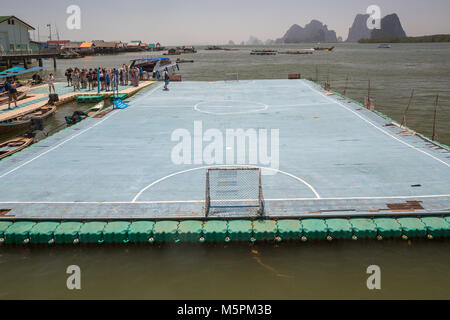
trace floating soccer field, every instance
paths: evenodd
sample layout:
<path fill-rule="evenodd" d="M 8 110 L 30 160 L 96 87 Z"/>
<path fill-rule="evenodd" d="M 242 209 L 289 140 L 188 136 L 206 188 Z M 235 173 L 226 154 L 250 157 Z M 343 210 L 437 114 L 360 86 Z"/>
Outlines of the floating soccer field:
<path fill-rule="evenodd" d="M 0 220 L 62 221 L 120 220 L 205 219 L 206 173 L 209 168 L 261 168 L 261 184 L 264 206 L 263 216 L 271 219 L 288 218 L 373 217 L 391 215 L 444 215 L 450 213 L 450 150 L 400 127 L 355 103 L 337 95 L 328 95 L 322 88 L 307 80 L 253 80 L 221 82 L 176 82 L 170 84 L 170 91 L 163 91 L 161 85 L 157 84 L 131 100 L 127 109 L 113 111 L 100 118 L 90 118 L 64 130 L 0 162 Z M 231 208 L 207 218 L 256 218 L 257 214 Z M 236 201 L 250 201 L 242 196 L 235 190 Z M 257 181 L 248 188 L 259 188 Z"/>

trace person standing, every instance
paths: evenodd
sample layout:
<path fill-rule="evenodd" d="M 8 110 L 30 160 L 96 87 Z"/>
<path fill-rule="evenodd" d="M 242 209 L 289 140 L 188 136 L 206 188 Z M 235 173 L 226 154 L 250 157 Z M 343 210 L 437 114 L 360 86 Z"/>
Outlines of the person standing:
<path fill-rule="evenodd" d="M 164 90 L 167 91 L 169 90 L 168 87 L 170 80 L 170 76 L 167 68 L 166 67 L 163 73 L 163 76 L 165 84 L 164 86 Z"/>
<path fill-rule="evenodd" d="M 55 93 L 56 93 L 54 84 L 55 80 L 53 73 L 50 73 L 48 77 L 47 78 L 47 82 L 49 89 L 49 94 L 51 94 L 52 93 L 52 89 L 53 89 L 53 93 Z"/>
<path fill-rule="evenodd" d="M 8 92 L 8 107 L 9 111 L 11 109 L 10 107 L 11 101 L 14 101 L 14 104 L 17 109 L 17 94 L 16 85 L 15 81 L 11 78 L 8 78 L 6 83 L 5 85 L 6 89 Z"/>
<path fill-rule="evenodd" d="M 65 74 L 67 81 L 68 85 L 66 86 L 71 86 L 72 84 L 72 75 L 73 71 L 72 68 L 68 68 L 65 72 Z"/>

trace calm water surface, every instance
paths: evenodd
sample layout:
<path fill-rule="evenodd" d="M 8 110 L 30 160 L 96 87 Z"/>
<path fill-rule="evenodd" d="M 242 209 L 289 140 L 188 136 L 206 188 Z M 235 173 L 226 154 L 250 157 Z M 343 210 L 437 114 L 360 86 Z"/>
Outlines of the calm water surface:
<path fill-rule="evenodd" d="M 355 298 L 370 299 L 393 298 L 450 298 L 450 240 L 417 241 L 370 241 L 265 245 L 230 244 L 225 245 L 104 246 L 94 247 L 0 247 L 0 298 L 138 298 L 161 299 L 266 299 L 331 298 Z M 334 52 L 320 52 L 310 55 L 250 56 L 251 47 L 239 47 L 240 51 L 200 51 L 196 54 L 180 56 L 186 59 L 194 59 L 195 63 L 180 64 L 183 80 L 223 80 L 244 79 L 286 78 L 288 73 L 300 73 L 306 78 L 330 79 L 332 87 L 355 99 L 362 101 L 367 92 L 369 78 L 371 85 L 371 94 L 376 100 L 377 109 L 399 121 L 413 88 L 416 94 L 407 117 L 409 127 L 431 136 L 433 106 L 436 93 L 440 96 L 437 129 L 440 142 L 450 145 L 450 44 L 394 44 L 392 49 L 377 49 L 377 45 L 338 44 Z M 89 67 L 115 67 L 134 59 L 152 54 L 126 54 L 121 55 L 97 56 L 74 60 L 58 60 L 57 78 L 64 81 L 64 69 L 70 66 Z M 80 265 L 82 272 L 82 290 L 74 293 L 66 289 L 66 267 L 73 264 Z M 382 290 L 375 292 L 366 289 L 366 267 L 374 264 L 380 266 L 382 273 Z M 59 109 L 55 118 L 48 121 L 46 131 L 56 130 L 63 122 L 64 115 L 89 106 L 72 104 Z M 281 50 L 300 48 L 311 48 L 313 44 L 272 48 Z M 46 66 L 52 68 L 52 61 L 45 61 Z"/>

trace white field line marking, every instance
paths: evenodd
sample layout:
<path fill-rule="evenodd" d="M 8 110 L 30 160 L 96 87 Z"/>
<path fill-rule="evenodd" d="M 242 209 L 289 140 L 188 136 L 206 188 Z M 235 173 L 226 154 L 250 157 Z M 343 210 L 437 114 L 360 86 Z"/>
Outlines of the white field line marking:
<path fill-rule="evenodd" d="M 383 133 L 387 135 L 401 143 L 407 146 L 428 156 L 440 162 L 450 168 L 450 164 L 418 148 L 413 146 L 406 142 L 394 136 L 389 133 L 368 120 L 353 110 L 349 108 L 340 102 L 333 99 L 327 96 L 315 88 L 311 87 L 309 84 L 305 83 L 305 85 L 328 100 L 333 102 L 343 107 L 357 116 Z"/>
<path fill-rule="evenodd" d="M 432 195 L 410 196 L 390 196 L 356 197 L 341 197 L 319 198 L 274 198 L 264 199 L 264 201 L 316 201 L 339 200 L 372 200 L 395 199 L 416 199 L 437 198 L 441 198 L 450 197 L 450 194 L 446 195 Z M 68 204 L 93 205 L 127 204 L 168 204 L 191 203 L 195 203 L 204 202 L 204 199 L 200 200 L 183 200 L 151 201 L 136 201 L 132 202 L 128 201 L 106 202 L 69 202 L 71 201 L 61 202 L 53 201 L 47 202 L 43 201 L 39 202 L 24 202 L 20 201 L 10 202 L 6 202 L 2 201 L 0 204 Z M 235 200 L 238 201 L 246 201 L 245 200 Z M 257 200 L 255 199 L 248 199 L 251 200 Z"/>
<path fill-rule="evenodd" d="M 0 179 L 4 177 L 30 163 L 39 158 L 52 151 L 56 149 L 75 138 L 95 127 L 102 123 L 106 120 L 120 112 L 116 111 L 107 116 L 93 125 L 76 134 L 61 142 L 55 146 L 49 149 L 35 157 L 25 162 L 13 169 L 1 175 L 0 174 Z M 156 87 L 152 92 L 156 91 Z M 151 94 L 149 92 L 149 94 L 147 96 Z"/>
<path fill-rule="evenodd" d="M 329 105 L 333 103 L 329 102 L 331 103 L 326 102 L 328 103 L 318 103 L 302 104 L 282 105 L 266 105 L 270 108 L 282 108 L 297 107 L 301 107 L 305 106 L 306 107 L 310 106 Z M 168 109 L 166 108 L 192 109 L 192 105 L 182 106 L 175 106 L 155 105 L 135 105 L 134 108 L 159 108 Z M 256 112 L 261 110 L 257 110 L 253 112 Z M 226 106 L 229 107 L 235 107 L 233 106 Z M 219 106 L 215 106 L 213 107 L 217 107 Z M 202 110 L 198 110 L 196 111 L 200 111 Z"/>
<path fill-rule="evenodd" d="M 267 110 L 269 106 L 265 104 L 259 102 L 245 101 L 225 100 L 221 101 L 211 100 L 213 101 L 206 101 L 198 103 L 194 106 L 194 110 L 203 113 L 215 115 L 229 115 L 244 114 L 255 113 Z M 208 103 L 213 103 L 215 102 L 226 103 L 228 102 L 233 103 L 233 102 L 251 104 L 255 105 L 259 105 L 258 109 L 249 110 L 245 111 L 229 112 L 216 112 L 203 110 L 198 106 L 205 104 L 207 108 L 208 107 Z M 234 106 L 225 106 L 228 107 L 235 107 L 239 108 L 241 106 L 238 105 Z M 222 107 L 220 106 L 209 106 L 213 108 L 218 107 Z"/>
<path fill-rule="evenodd" d="M 147 186 L 141 190 L 139 192 L 133 199 L 132 202 L 136 202 L 139 197 L 148 189 L 160 182 L 177 175 L 189 172 L 194 171 L 210 168 L 221 167 L 238 167 L 235 165 L 218 165 L 214 166 L 206 166 L 194 168 L 189 169 L 173 173 L 157 180 Z M 263 170 L 268 170 L 278 172 L 284 174 L 293 178 L 303 183 L 313 192 L 316 197 L 320 199 L 320 196 L 313 186 L 308 183 L 304 180 L 298 177 L 288 173 L 280 170 L 267 167 L 263 167 L 243 165 L 243 167 L 248 167 L 259 168 Z"/>

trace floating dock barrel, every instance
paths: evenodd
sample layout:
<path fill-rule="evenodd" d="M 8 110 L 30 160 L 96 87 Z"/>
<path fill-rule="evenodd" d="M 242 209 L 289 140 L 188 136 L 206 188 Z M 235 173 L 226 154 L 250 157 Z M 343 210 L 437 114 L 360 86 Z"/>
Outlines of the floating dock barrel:
<path fill-rule="evenodd" d="M 124 93 L 120 94 L 115 94 L 111 96 L 110 97 L 111 100 L 119 99 L 123 100 L 127 98 L 128 96 L 128 94 Z"/>
<path fill-rule="evenodd" d="M 30 242 L 33 244 L 50 244 L 54 242 L 54 233 L 60 224 L 59 222 L 38 222 L 32 229 L 29 234 L 30 236 Z"/>
<path fill-rule="evenodd" d="M 282 220 L 278 220 L 277 223 L 278 234 L 281 238 L 283 240 L 291 240 L 300 239 L 303 233 L 303 229 L 300 220 L 296 219 L 286 219 Z"/>
<path fill-rule="evenodd" d="M 103 231 L 103 240 L 107 243 L 127 243 L 128 241 L 128 232 L 130 224 L 130 222 L 120 221 L 115 221 L 107 224 Z"/>
<path fill-rule="evenodd" d="M 203 222 L 201 221 L 191 220 L 187 220 L 185 221 L 181 221 L 178 226 L 178 240 L 184 242 L 198 242 L 203 236 Z"/>
<path fill-rule="evenodd" d="M 29 233 L 36 224 L 36 222 L 24 221 L 22 222 L 17 222 L 11 225 L 4 233 L 5 243 L 13 244 L 28 243 L 29 241 Z"/>
<path fill-rule="evenodd" d="M 303 230 L 303 234 L 307 239 L 312 240 L 323 240 L 327 238 L 328 234 L 328 228 L 324 220 L 320 219 L 303 219 L 302 222 Z"/>
<path fill-rule="evenodd" d="M 398 217 L 397 222 L 401 225 L 403 234 L 409 238 L 414 237 L 426 237 L 427 233 L 427 229 L 424 223 L 418 218 L 399 218 Z"/>
<path fill-rule="evenodd" d="M 79 232 L 84 223 L 79 222 L 63 222 L 55 229 L 54 234 L 55 243 L 60 244 L 68 244 L 77 243 L 79 238 Z"/>
<path fill-rule="evenodd" d="M 203 229 L 205 241 L 210 242 L 225 242 L 228 235 L 228 222 L 223 220 L 210 220 L 204 222 Z"/>
<path fill-rule="evenodd" d="M 92 243 L 90 244 L 99 243 L 103 243 L 103 232 L 107 223 L 103 222 L 91 221 L 93 222 L 88 222 L 84 223 L 79 232 L 79 237 L 80 243 Z"/>
<path fill-rule="evenodd" d="M 175 242 L 177 239 L 178 221 L 159 221 L 155 223 L 154 230 L 154 241 L 159 242 Z"/>
<path fill-rule="evenodd" d="M 257 220 L 253 222 L 253 235 L 254 239 L 258 241 L 262 240 L 266 241 L 267 240 L 273 240 L 276 238 L 277 234 L 277 226 L 276 221 L 272 220 Z"/>
<path fill-rule="evenodd" d="M 101 101 L 105 99 L 105 96 L 103 95 L 81 95 L 76 97 L 77 102 L 86 103 L 93 103 Z"/>
<path fill-rule="evenodd" d="M 352 226 L 353 235 L 360 239 L 376 238 L 377 234 L 377 227 L 375 223 L 374 223 L 372 219 L 362 218 L 351 218 L 350 222 Z"/>
<path fill-rule="evenodd" d="M 334 239 L 351 239 L 353 235 L 352 230 L 352 226 L 349 221 L 348 219 L 336 218 L 334 219 L 326 219 L 326 224 L 328 228 L 328 235 L 332 237 Z"/>
<path fill-rule="evenodd" d="M 5 236 L 4 234 L 7 229 L 13 224 L 13 222 L 7 221 L 0 221 L 0 244 L 4 242 L 4 238 Z"/>
<path fill-rule="evenodd" d="M 153 232 L 155 224 L 155 222 L 151 221 L 136 221 L 138 222 L 134 222 L 129 226 L 128 233 L 128 238 L 130 242 L 135 243 L 143 243 L 150 242 L 150 239 L 152 239 L 154 235 Z"/>
<path fill-rule="evenodd" d="M 251 241 L 253 234 L 252 236 L 253 231 L 252 222 L 249 220 L 231 220 L 228 224 L 228 230 L 229 236 L 231 241 Z"/>
<path fill-rule="evenodd" d="M 421 220 L 424 224 L 427 229 L 427 233 L 430 235 L 435 238 L 445 237 L 449 237 L 450 235 L 450 225 L 444 218 L 438 217 L 423 217 L 425 218 L 421 218 Z"/>
<path fill-rule="evenodd" d="M 396 219 L 392 218 L 375 218 L 373 220 L 377 227 L 378 233 L 378 235 L 384 238 L 390 238 L 401 237 L 402 233 L 402 228 L 400 224 L 398 223 Z"/>

